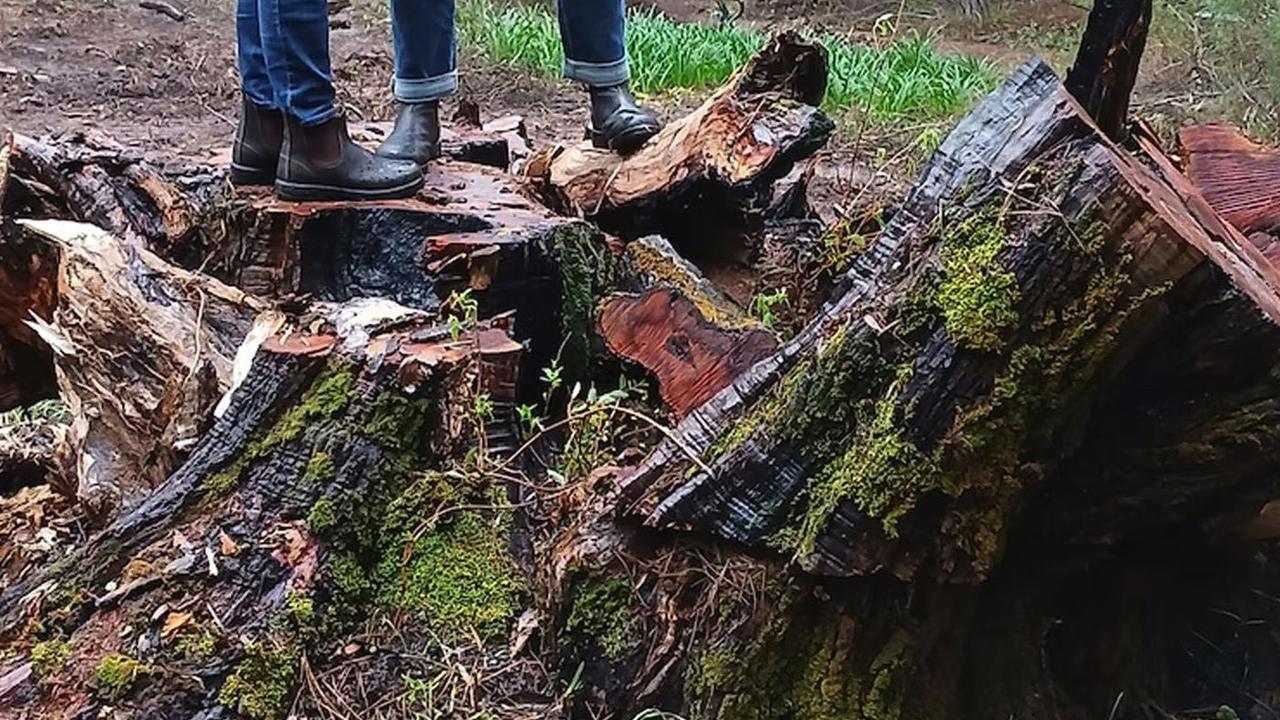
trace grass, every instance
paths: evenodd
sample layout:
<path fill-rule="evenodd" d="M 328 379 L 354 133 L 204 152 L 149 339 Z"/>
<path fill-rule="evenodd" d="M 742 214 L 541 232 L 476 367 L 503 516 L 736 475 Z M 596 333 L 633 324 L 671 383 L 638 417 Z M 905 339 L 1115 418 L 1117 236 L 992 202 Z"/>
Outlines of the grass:
<path fill-rule="evenodd" d="M 1280 0 L 1164 0 L 1155 6 L 1152 35 L 1177 66 L 1174 72 L 1185 73 L 1198 86 L 1193 90 L 1194 104 L 1203 118 L 1229 119 L 1265 139 L 1280 140 Z"/>
<path fill-rule="evenodd" d="M 831 76 L 825 104 L 832 110 L 858 109 L 878 120 L 944 116 L 962 109 L 996 85 L 995 65 L 983 60 L 937 52 L 929 36 L 914 34 L 876 46 L 856 44 L 828 34 L 822 38 L 831 56 Z M 714 26 L 676 21 L 652 10 L 642 9 L 628 12 L 627 40 L 633 75 L 632 87 L 641 94 L 654 94 L 683 89 L 704 89 L 721 84 L 768 40 L 765 33 L 730 25 Z M 480 47 L 494 62 L 527 68 L 547 74 L 559 74 L 563 60 L 556 17 L 541 6 L 496 4 L 491 0 L 465 0 L 458 5 L 457 22 L 464 41 Z"/>

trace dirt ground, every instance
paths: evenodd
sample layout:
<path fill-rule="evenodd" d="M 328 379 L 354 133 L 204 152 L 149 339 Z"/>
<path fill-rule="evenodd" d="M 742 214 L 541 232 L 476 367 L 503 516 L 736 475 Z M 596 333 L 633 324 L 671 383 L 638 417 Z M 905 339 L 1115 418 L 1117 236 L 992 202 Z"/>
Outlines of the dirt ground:
<path fill-rule="evenodd" d="M 35 134 L 95 125 L 122 140 L 163 153 L 202 154 L 225 146 L 233 128 L 237 102 L 232 2 L 225 0 L 178 0 L 174 3 L 186 16 L 180 22 L 128 0 L 0 0 L 0 126 Z M 494 67 L 463 49 L 463 95 L 478 101 L 487 115 L 518 113 L 528 118 L 536 141 L 575 139 L 581 133 L 582 105 L 578 90 L 562 82 L 530 75 L 512 83 L 512 70 Z M 357 2 L 333 15 L 332 54 L 342 105 L 356 118 L 385 119 L 390 111 L 391 49 L 385 15 Z M 739 21 L 767 28 L 790 24 L 803 17 L 809 25 L 841 31 L 867 28 L 880 14 L 899 11 L 900 1 L 754 0 L 743 5 Z M 996 42 L 983 42 L 961 27 L 944 35 L 956 50 L 1011 60 L 1031 54 Z M 715 0 L 646 0 L 648 5 L 684 20 L 716 21 Z M 1059 0 L 1049 3 L 1068 11 L 1037 15 L 1074 24 L 1084 12 Z M 938 12 L 910 10 L 904 14 L 908 22 L 924 27 L 941 22 Z"/>

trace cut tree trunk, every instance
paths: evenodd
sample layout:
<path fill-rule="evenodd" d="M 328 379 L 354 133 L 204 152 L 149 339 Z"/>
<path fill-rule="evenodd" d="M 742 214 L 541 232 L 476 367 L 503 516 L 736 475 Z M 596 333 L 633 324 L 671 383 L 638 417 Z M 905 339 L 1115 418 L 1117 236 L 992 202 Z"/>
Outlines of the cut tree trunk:
<path fill-rule="evenodd" d="M 1216 503 L 1257 507 L 1269 481 L 1263 469 L 1280 456 L 1271 400 L 1280 390 L 1262 369 L 1229 379 L 1210 363 L 1221 352 L 1263 353 L 1260 363 L 1269 369 L 1280 311 L 1280 276 L 1251 244 L 1218 217 L 1152 147 L 1143 149 L 1154 170 L 1107 141 L 1044 65 L 1027 66 L 960 124 L 922 174 L 916 188 L 877 245 L 860 257 L 848 280 L 848 290 L 796 339 L 685 419 L 676 435 L 680 445 L 703 455 L 711 470 L 685 475 L 690 461 L 669 442 L 627 484 L 634 511 L 659 528 L 689 527 L 736 541 L 792 552 L 809 572 L 858 576 L 884 567 L 903 579 L 921 576 L 980 582 L 995 564 L 1027 498 L 1059 489 L 1094 487 L 1093 477 L 1071 469 L 1115 460 L 1116 445 L 1086 432 L 1111 397 L 1132 397 L 1139 387 L 1160 398 L 1158 427 L 1126 426 L 1125 458 L 1158 448 L 1141 477 L 1180 471 L 1172 438 L 1195 427 L 1204 458 L 1220 462 L 1242 443 L 1238 472 L 1189 473 L 1185 483 L 1151 481 L 1143 487 L 1142 501 L 1161 508 L 1160 523 L 1172 524 Z M 1118 489 L 1074 516 L 1053 508 L 1060 521 L 1095 528 L 1087 519 L 1108 518 L 1095 541 L 1133 530 L 1115 518 L 1137 512 Z M 1186 333 L 1204 335 L 1203 354 L 1164 364 L 1166 370 L 1145 380 L 1131 375 L 1152 349 Z M 1219 403 L 1190 402 L 1201 383 L 1225 383 Z M 1231 329 L 1208 321 L 1216 313 L 1234 319 Z M 1237 402 L 1244 396 L 1259 398 L 1245 412 Z M 1155 377 L 1171 384 L 1153 393 Z M 1134 401 L 1126 412 L 1149 407 Z"/>
<path fill-rule="evenodd" d="M 743 69 L 691 114 L 668 125 L 637 152 L 625 157 L 584 145 L 553 148 L 531 157 L 523 170 L 536 194 L 549 206 L 569 216 L 590 218 L 607 231 L 629 238 L 660 233 L 678 245 L 756 228 L 771 202 L 773 183 L 787 174 L 793 165 L 822 148 L 834 126 L 818 109 L 826 90 L 828 66 L 825 48 L 794 33 L 784 33 L 774 37 Z"/>
<path fill-rule="evenodd" d="M 1205 125 L 1185 128 L 1178 133 L 1179 151 L 1187 175 L 1214 210 L 1252 240 L 1266 256 L 1273 261 L 1280 257 L 1280 152 L 1255 143 L 1235 128 L 1227 125 Z"/>
<path fill-rule="evenodd" d="M 647 237 L 629 244 L 623 257 L 623 290 L 605 297 L 599 304 L 598 331 L 610 353 L 640 365 L 657 379 L 661 396 L 676 418 L 684 417 L 755 364 L 775 353 L 778 343 L 775 335 L 737 306 L 667 243 L 659 237 Z"/>

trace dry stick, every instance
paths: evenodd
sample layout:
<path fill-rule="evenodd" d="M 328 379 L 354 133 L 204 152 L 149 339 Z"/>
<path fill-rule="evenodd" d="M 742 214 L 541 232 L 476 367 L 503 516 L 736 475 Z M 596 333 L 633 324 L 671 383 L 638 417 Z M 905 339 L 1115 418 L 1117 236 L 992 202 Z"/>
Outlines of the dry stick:
<path fill-rule="evenodd" d="M 183 22 L 186 18 L 185 13 L 170 3 L 163 0 L 142 0 L 138 3 L 141 8 L 155 11 L 168 17 L 178 22 Z"/>

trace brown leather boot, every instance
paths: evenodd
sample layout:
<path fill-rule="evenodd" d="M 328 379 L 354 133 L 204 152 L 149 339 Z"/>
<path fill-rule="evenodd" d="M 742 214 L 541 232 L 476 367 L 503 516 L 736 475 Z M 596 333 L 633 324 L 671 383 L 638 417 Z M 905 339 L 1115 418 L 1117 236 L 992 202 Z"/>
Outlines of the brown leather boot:
<path fill-rule="evenodd" d="M 285 123 L 285 137 L 277 168 L 276 191 L 281 200 L 349 200 L 402 198 L 412 196 L 422 187 L 424 180 L 419 166 L 415 162 L 380 157 L 358 145 L 350 139 L 344 118 L 337 117 L 315 126 L 305 126 L 290 116 Z"/>
<path fill-rule="evenodd" d="M 236 185 L 272 185 L 276 177 L 276 171 L 283 139 L 284 125 L 283 115 L 279 110 L 257 105 L 244 98 L 232 150 L 232 160 L 229 173 L 231 182 Z"/>

